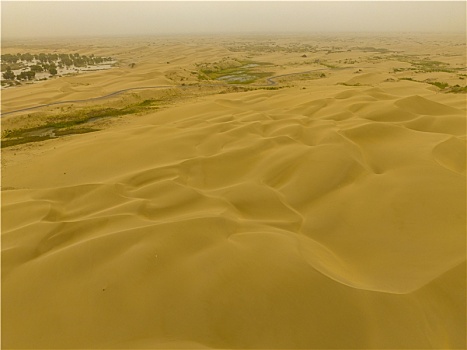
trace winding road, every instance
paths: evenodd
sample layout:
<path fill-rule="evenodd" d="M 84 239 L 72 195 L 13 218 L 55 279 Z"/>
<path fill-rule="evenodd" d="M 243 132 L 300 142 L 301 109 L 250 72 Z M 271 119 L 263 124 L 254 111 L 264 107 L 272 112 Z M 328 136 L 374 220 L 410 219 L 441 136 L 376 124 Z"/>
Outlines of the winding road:
<path fill-rule="evenodd" d="M 3 116 L 15 113 L 27 111 L 36 109 L 46 107 L 63 104 L 76 103 L 81 103 L 106 99 L 129 91 L 149 89 L 157 89 L 176 88 L 174 87 L 183 88 L 196 87 L 207 86 L 211 87 L 232 86 L 246 86 L 243 84 L 236 84 L 220 83 L 218 84 L 187 85 L 169 85 L 147 86 L 130 88 L 118 90 L 109 94 L 97 97 L 85 99 L 69 100 L 61 101 L 38 105 L 2 113 L 1 112 L 0 116 Z M 319 68 L 321 69 L 310 70 L 301 72 L 291 73 L 273 76 L 266 79 L 267 84 L 259 85 L 251 85 L 257 87 L 272 86 L 277 85 L 276 79 L 288 76 L 298 75 L 305 74 L 318 71 L 329 70 L 329 68 Z"/>

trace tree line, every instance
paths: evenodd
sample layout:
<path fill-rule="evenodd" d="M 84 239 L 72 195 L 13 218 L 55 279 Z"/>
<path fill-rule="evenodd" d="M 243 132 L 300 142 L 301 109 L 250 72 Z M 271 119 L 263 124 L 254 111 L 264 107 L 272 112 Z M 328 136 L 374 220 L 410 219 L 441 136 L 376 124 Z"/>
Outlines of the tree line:
<path fill-rule="evenodd" d="M 36 72 L 43 72 L 44 70 L 42 66 L 36 65 L 35 66 L 31 66 L 29 71 L 23 71 L 16 75 L 15 74 L 12 70 L 10 66 L 7 66 L 5 71 L 2 75 L 5 80 L 15 80 L 13 79 L 22 80 L 34 80 L 35 78 Z M 48 65 L 47 71 L 53 76 L 57 74 L 58 72 L 55 65 L 51 64 L 52 65 Z"/>
<path fill-rule="evenodd" d="M 93 65 L 102 63 L 108 61 L 112 61 L 112 57 L 100 57 L 93 54 L 89 55 L 80 55 L 79 53 L 65 54 L 48 54 L 44 53 L 34 54 L 26 53 L 22 54 L 18 53 L 19 54 L 2 54 L 1 59 L 2 63 L 12 64 L 23 61 L 24 62 L 33 62 L 33 61 L 44 64 L 45 63 L 54 63 L 69 66 L 73 65 L 77 67 L 89 65 Z"/>
<path fill-rule="evenodd" d="M 5 80 L 34 80 L 37 72 L 48 72 L 53 76 L 57 74 L 58 72 L 57 68 L 84 67 L 91 65 L 94 65 L 114 60 L 110 57 L 100 57 L 93 54 L 89 55 L 80 55 L 79 53 L 63 54 L 49 54 L 43 53 L 35 54 L 25 53 L 19 54 L 2 54 L 1 59 L 2 71 L 5 71 L 2 75 Z M 16 75 L 13 71 L 14 68 L 18 69 L 24 67 L 24 66 L 29 67 L 29 71 L 24 71 Z"/>

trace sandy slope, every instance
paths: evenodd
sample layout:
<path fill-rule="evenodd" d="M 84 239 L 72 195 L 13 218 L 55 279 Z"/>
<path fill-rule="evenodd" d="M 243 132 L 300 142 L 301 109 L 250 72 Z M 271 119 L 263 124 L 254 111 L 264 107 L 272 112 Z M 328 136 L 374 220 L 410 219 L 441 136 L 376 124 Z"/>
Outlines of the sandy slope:
<path fill-rule="evenodd" d="M 2 348 L 406 348 L 466 348 L 465 295 L 465 95 L 439 95 L 424 85 L 403 81 L 369 86 L 319 85 L 275 91 L 256 91 L 215 96 L 139 118 L 123 126 L 49 143 L 48 150 L 20 159 L 4 168 L 2 176 Z M 374 74 L 361 78 L 375 81 Z"/>

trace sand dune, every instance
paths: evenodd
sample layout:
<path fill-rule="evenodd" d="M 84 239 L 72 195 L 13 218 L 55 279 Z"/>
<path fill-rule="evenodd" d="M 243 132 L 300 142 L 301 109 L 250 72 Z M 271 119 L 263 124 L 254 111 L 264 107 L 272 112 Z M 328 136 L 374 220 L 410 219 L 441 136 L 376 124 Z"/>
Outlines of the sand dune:
<path fill-rule="evenodd" d="M 7 161 L 18 151 L 17 160 L 7 164 L 2 173 L 2 347 L 6 348 L 329 348 L 364 349 L 465 348 L 465 272 L 465 109 L 460 102 L 466 95 L 442 98 L 424 86 L 400 82 L 376 86 L 308 85 L 306 90 L 295 87 L 274 91 L 252 91 L 212 96 L 144 116 L 99 132 L 50 141 L 34 154 L 25 147 L 7 151 Z M 384 81 L 372 74 L 359 77 L 367 82 Z"/>

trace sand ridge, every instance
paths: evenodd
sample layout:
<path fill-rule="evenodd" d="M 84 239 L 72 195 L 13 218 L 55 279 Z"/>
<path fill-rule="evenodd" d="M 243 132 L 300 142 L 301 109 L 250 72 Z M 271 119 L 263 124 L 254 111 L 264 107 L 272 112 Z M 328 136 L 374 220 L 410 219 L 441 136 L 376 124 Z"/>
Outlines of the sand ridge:
<path fill-rule="evenodd" d="M 272 91 L 259 90 L 202 97 L 196 101 L 141 116 L 102 131 L 46 142 L 45 150 L 24 161 L 8 162 L 2 173 L 2 330 L 3 345 L 7 348 L 379 348 L 465 348 L 465 259 L 465 95 L 442 96 L 429 86 L 408 81 L 387 82 L 370 73 L 358 79 L 377 86 L 326 85 L 323 81 Z M 353 74 L 342 70 L 329 78 L 342 82 Z M 6 152 L 29 152 L 26 147 Z M 174 49 L 174 57 L 186 57 Z"/>

